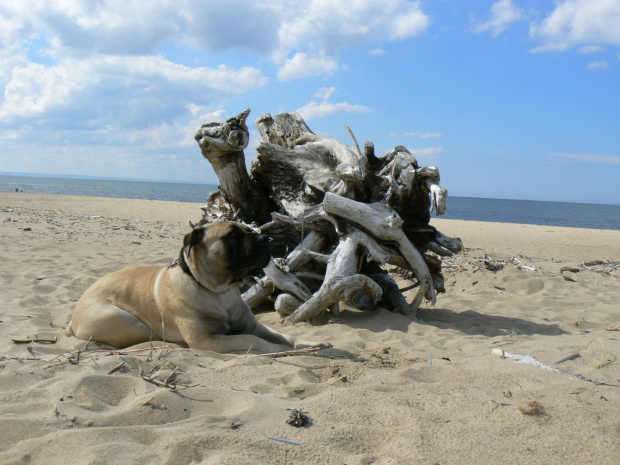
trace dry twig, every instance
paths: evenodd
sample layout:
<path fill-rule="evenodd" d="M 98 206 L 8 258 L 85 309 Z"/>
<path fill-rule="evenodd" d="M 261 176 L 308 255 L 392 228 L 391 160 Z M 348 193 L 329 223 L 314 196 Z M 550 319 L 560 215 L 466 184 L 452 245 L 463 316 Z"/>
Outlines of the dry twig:
<path fill-rule="evenodd" d="M 603 342 L 599 337 L 593 339 L 586 345 L 584 350 L 587 350 L 588 346 L 593 342 L 596 340 L 598 340 L 601 344 L 603 348 L 603 352 L 602 354 L 600 363 L 597 366 L 598 369 L 602 368 L 604 366 L 605 354 L 605 346 Z"/>
<path fill-rule="evenodd" d="M 12 342 L 19 344 L 36 343 L 53 344 L 57 343 L 57 338 L 51 339 L 44 339 L 36 337 L 35 338 L 17 339 L 12 339 Z"/>
<path fill-rule="evenodd" d="M 118 370 L 125 365 L 125 361 L 123 361 L 111 369 L 107 372 L 108 375 L 112 374 Z"/>

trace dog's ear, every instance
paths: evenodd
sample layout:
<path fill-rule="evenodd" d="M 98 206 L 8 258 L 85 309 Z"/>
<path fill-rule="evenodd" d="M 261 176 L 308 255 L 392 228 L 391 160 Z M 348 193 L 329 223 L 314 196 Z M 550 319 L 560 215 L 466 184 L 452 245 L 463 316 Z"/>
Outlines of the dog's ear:
<path fill-rule="evenodd" d="M 200 227 L 195 229 L 190 233 L 186 234 L 183 241 L 183 248 L 185 256 L 189 258 L 189 255 L 192 247 L 200 243 L 204 240 L 204 236 L 205 232 L 204 228 Z"/>

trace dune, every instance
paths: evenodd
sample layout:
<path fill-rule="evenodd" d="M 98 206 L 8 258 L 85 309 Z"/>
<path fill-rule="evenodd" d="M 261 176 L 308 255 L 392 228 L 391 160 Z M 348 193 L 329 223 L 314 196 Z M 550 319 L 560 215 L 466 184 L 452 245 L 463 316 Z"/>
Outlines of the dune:
<path fill-rule="evenodd" d="M 201 205 L 171 202 L 0 192 L 0 463 L 137 464 L 528 464 L 620 464 L 620 267 L 620 231 L 433 219 L 431 223 L 450 236 L 463 238 L 465 252 L 446 261 L 446 293 L 439 296 L 436 306 L 424 305 L 417 320 L 382 309 L 366 313 L 348 309 L 337 319 L 283 326 L 276 312 L 260 313 L 259 320 L 280 330 L 306 339 L 330 341 L 334 348 L 280 357 L 255 354 L 222 354 L 193 350 L 167 343 L 145 343 L 121 351 L 65 336 L 64 331 L 79 296 L 99 277 L 129 265 L 167 265 L 176 258 L 189 221 L 199 221 Z M 303 410 L 312 424 L 299 428 L 287 424 L 294 409 Z M 528 355 L 556 369 L 515 361 L 508 354 Z"/>

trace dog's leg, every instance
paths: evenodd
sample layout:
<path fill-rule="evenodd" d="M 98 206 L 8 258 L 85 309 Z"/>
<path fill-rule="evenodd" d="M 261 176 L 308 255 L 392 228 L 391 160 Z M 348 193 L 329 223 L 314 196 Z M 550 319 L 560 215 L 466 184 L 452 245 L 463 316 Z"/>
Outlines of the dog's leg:
<path fill-rule="evenodd" d="M 208 350 L 220 353 L 245 352 L 252 350 L 264 353 L 282 352 L 291 349 L 290 346 L 267 341 L 257 336 L 249 334 L 241 334 L 237 335 L 213 335 L 205 336 L 204 334 L 200 340 L 189 340 L 186 336 L 186 341 L 190 348 Z"/>
<path fill-rule="evenodd" d="M 73 335 L 78 338 L 86 340 L 90 339 L 111 345 L 117 348 L 122 348 L 151 340 L 160 340 L 158 336 L 152 332 L 150 328 L 132 314 L 114 305 L 103 305 L 95 306 L 81 305 L 77 307 L 70 325 L 67 329 L 67 335 Z M 83 308 L 88 308 L 88 313 L 83 312 Z"/>
<path fill-rule="evenodd" d="M 285 351 L 291 349 L 283 342 L 270 342 L 248 333 L 251 331 L 234 331 L 238 334 L 212 334 L 213 329 L 209 321 L 201 320 L 195 320 L 191 318 L 176 319 L 177 326 L 181 336 L 190 348 L 214 351 L 219 353 L 240 352 L 246 352 L 250 350 L 254 350 L 265 353 Z"/>
<path fill-rule="evenodd" d="M 209 327 L 193 320 L 188 319 L 177 323 L 183 338 L 190 348 L 208 350 L 220 353 L 256 351 L 264 353 L 270 353 L 310 347 L 332 347 L 328 344 L 297 340 L 292 337 L 284 335 L 265 326 L 254 320 L 255 324 L 245 328 L 241 334 L 226 335 L 222 334 L 209 334 Z"/>
<path fill-rule="evenodd" d="M 308 341 L 295 338 L 295 337 L 286 335 L 266 326 L 255 320 L 256 324 L 251 332 L 251 333 L 265 340 L 280 344 L 285 344 L 296 349 L 315 348 L 328 348 L 333 346 L 329 343 Z"/>

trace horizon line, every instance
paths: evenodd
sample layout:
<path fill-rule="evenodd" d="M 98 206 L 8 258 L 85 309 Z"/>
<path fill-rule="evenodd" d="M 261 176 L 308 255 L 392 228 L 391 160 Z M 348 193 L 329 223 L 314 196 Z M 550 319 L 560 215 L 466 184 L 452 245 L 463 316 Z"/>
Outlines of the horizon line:
<path fill-rule="evenodd" d="M 212 183 L 193 181 L 165 180 L 157 179 L 123 178 L 117 177 L 104 177 L 81 175 L 53 174 L 18 172 L 6 172 L 0 171 L 0 176 L 17 176 L 39 178 L 66 179 L 78 179 L 128 182 L 132 182 L 180 184 L 187 184 L 202 185 L 218 187 L 220 183 Z M 453 198 L 464 198 L 488 200 L 526 201 L 531 202 L 569 203 L 576 204 L 609 205 L 620 205 L 615 203 L 596 204 L 591 202 L 583 202 L 552 200 L 543 200 L 527 198 L 510 198 L 488 197 L 478 197 L 467 195 L 452 195 Z"/>
<path fill-rule="evenodd" d="M 123 178 L 121 177 L 108 177 L 81 175 L 59 174 L 39 173 L 17 172 L 6 172 L 0 171 L 0 175 L 5 176 L 20 176 L 24 177 L 47 178 L 83 179 L 100 180 L 126 181 L 129 182 L 151 182 L 160 183 L 183 184 L 194 184 L 218 186 L 220 182 L 214 183 L 195 181 L 168 180 L 162 179 Z"/>

